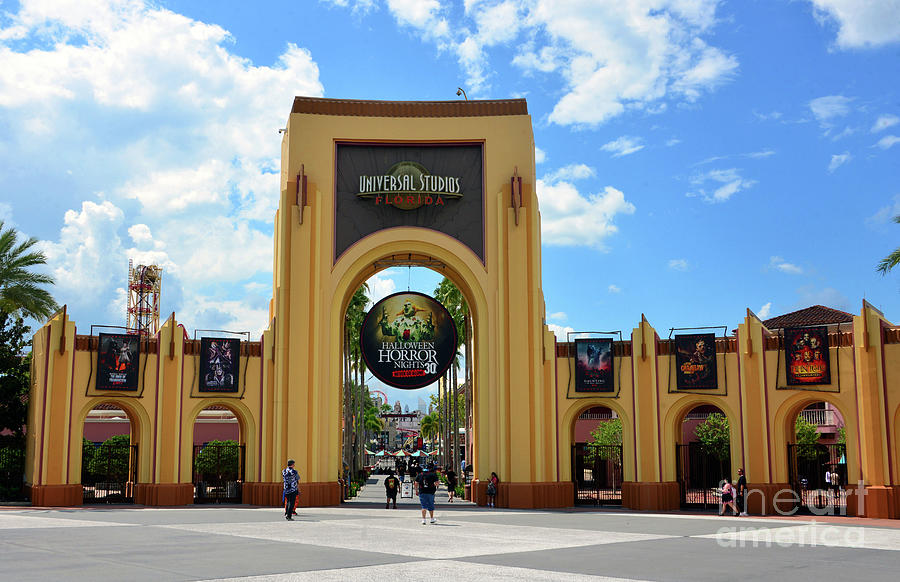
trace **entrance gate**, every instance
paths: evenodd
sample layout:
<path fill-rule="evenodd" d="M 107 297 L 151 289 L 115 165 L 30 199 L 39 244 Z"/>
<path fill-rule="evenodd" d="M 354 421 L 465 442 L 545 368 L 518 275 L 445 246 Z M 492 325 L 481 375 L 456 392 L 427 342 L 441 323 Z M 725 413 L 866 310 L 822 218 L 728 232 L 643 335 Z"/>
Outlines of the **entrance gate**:
<path fill-rule="evenodd" d="M 115 444 L 105 443 L 97 447 L 86 445 L 83 450 L 82 469 L 83 503 L 87 504 L 110 503 L 134 503 L 134 485 L 137 479 L 137 468 L 138 444 Z"/>
<path fill-rule="evenodd" d="M 245 445 L 218 442 L 204 445 L 195 445 L 193 453 L 193 479 L 195 492 L 194 497 L 194 503 L 242 503 L 242 487 L 245 477 Z"/>
<path fill-rule="evenodd" d="M 676 458 L 677 480 L 679 484 L 681 497 L 681 504 L 683 508 L 705 509 L 718 508 L 720 500 L 719 486 L 730 466 L 730 458 L 720 460 L 704 449 L 702 443 L 676 444 Z"/>
<path fill-rule="evenodd" d="M 602 505 L 622 505 L 622 493 L 621 488 L 623 479 L 622 460 L 622 445 L 600 445 L 595 448 L 596 452 L 593 458 L 589 457 L 587 448 L 584 443 L 578 443 L 572 447 L 572 462 L 573 474 L 572 479 L 575 485 L 575 504 Z"/>
<path fill-rule="evenodd" d="M 847 493 L 843 486 L 847 481 L 846 444 L 788 444 L 789 482 L 799 499 L 796 506 L 799 511 L 817 514 L 846 515 L 847 503 Z M 838 476 L 836 480 L 831 477 L 835 472 Z"/>

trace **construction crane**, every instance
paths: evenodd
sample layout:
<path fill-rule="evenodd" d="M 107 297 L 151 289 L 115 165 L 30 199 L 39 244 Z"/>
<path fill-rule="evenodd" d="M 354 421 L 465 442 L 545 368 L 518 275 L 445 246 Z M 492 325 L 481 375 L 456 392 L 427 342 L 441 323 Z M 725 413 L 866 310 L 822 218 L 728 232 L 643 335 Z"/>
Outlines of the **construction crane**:
<path fill-rule="evenodd" d="M 127 328 L 142 335 L 154 335 L 159 329 L 159 322 L 162 268 L 157 265 L 134 265 L 130 258 L 129 263 L 127 317 Z"/>

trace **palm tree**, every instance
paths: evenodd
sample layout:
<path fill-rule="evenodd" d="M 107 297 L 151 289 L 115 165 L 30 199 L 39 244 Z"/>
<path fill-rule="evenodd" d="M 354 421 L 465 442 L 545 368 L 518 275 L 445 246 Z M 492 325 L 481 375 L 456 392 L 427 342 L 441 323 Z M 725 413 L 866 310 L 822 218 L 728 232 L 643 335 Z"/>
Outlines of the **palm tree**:
<path fill-rule="evenodd" d="M 878 271 L 885 275 L 897 265 L 900 264 L 900 246 L 880 261 L 876 269 Z M 893 217 L 893 222 L 900 224 L 900 215 Z"/>
<path fill-rule="evenodd" d="M 364 410 L 368 397 L 364 384 L 365 365 L 361 355 L 359 343 L 360 332 L 366 313 L 365 308 L 369 301 L 367 294 L 368 286 L 364 283 L 352 296 L 345 315 L 345 385 L 344 399 L 345 437 L 345 459 L 354 476 L 362 465 L 363 455 L 362 441 L 365 430 Z"/>
<path fill-rule="evenodd" d="M 439 420 L 437 417 L 437 411 L 433 411 L 432 413 L 423 417 L 420 422 L 420 433 L 422 437 L 427 439 L 431 442 L 433 450 L 434 437 L 438 435 L 440 430 L 439 427 Z"/>
<path fill-rule="evenodd" d="M 465 345 L 467 350 L 469 345 L 469 308 L 464 296 L 459 288 L 449 279 L 444 277 L 434 292 L 435 298 L 446 308 L 453 318 L 457 332 L 457 351 L 452 368 L 446 379 L 449 384 L 449 390 L 445 390 L 447 408 L 446 412 L 448 445 L 450 453 L 445 461 L 455 467 L 459 465 L 458 428 L 460 424 L 458 400 L 459 392 L 457 377 L 460 360 L 459 346 Z M 469 410 L 466 405 L 464 424 L 468 427 Z M 466 371 L 468 377 L 469 359 L 466 351 Z M 467 446 L 470 441 L 467 430 L 466 439 Z"/>
<path fill-rule="evenodd" d="M 32 248 L 38 241 L 33 237 L 17 244 L 18 232 L 12 227 L 4 229 L 4 223 L 0 220 L 0 310 L 10 313 L 41 320 L 47 318 L 57 310 L 58 306 L 48 291 L 39 286 L 55 284 L 53 278 L 48 275 L 33 273 L 29 268 L 46 264 L 46 257 L 43 252 Z"/>

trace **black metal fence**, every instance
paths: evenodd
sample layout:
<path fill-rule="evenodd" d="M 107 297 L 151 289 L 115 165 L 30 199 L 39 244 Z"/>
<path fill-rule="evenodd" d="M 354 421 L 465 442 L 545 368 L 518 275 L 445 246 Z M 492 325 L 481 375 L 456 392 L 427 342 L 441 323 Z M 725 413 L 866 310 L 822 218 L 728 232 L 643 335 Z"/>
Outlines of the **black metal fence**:
<path fill-rule="evenodd" d="M 0 440 L 0 501 L 21 501 L 25 499 L 23 480 L 25 465 L 25 452 L 24 443 L 4 443 Z"/>
<path fill-rule="evenodd" d="M 788 444 L 789 482 L 798 500 L 795 504 L 797 510 L 805 513 L 846 515 L 847 493 L 844 486 L 847 482 L 846 445 L 841 444 Z"/>
<path fill-rule="evenodd" d="M 137 480 L 138 445 L 134 444 L 112 444 L 106 443 L 99 445 L 86 443 L 83 450 L 82 467 L 83 504 L 120 503 L 134 503 L 134 486 Z"/>
<path fill-rule="evenodd" d="M 572 479 L 575 485 L 575 504 L 588 505 L 620 505 L 622 501 L 622 483 L 623 479 L 622 458 L 622 445 L 602 445 L 593 447 L 593 452 L 583 443 L 578 443 L 572 447 Z"/>
<path fill-rule="evenodd" d="M 194 503 L 242 503 L 242 485 L 244 478 L 245 445 L 225 443 L 211 443 L 204 445 L 195 445 L 193 451 L 193 477 L 195 496 Z"/>
<path fill-rule="evenodd" d="M 705 509 L 718 508 L 721 497 L 719 488 L 722 481 L 730 469 L 730 458 L 719 459 L 698 442 L 684 444 L 676 444 L 676 470 L 681 496 L 681 505 L 685 508 Z"/>

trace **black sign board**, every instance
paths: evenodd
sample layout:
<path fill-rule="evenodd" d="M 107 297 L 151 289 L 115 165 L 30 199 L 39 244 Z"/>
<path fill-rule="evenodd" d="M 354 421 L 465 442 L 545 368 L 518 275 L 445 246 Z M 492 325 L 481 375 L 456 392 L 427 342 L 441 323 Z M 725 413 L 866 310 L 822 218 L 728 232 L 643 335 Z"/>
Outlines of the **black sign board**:
<path fill-rule="evenodd" d="M 693 389 L 718 389 L 717 374 L 717 362 L 715 348 L 715 334 L 711 333 L 704 334 L 690 334 L 678 335 L 674 338 L 677 386 L 678 390 Z"/>
<path fill-rule="evenodd" d="M 613 363 L 613 344 L 612 339 L 576 339 L 574 343 L 576 348 L 575 365 L 575 392 L 614 392 Z"/>
<path fill-rule="evenodd" d="M 199 392 L 237 392 L 239 385 L 240 351 L 240 340 L 233 338 L 227 339 L 202 337 L 201 341 L 199 375 Z"/>
<path fill-rule="evenodd" d="M 443 375 L 452 363 L 457 347 L 456 327 L 447 309 L 432 297 L 417 292 L 402 292 L 388 296 L 374 305 L 365 318 L 360 334 L 360 343 L 363 356 L 369 371 L 377 378 L 389 386 L 402 389 L 419 388 L 435 382 Z"/>
<path fill-rule="evenodd" d="M 138 390 L 139 336 L 134 334 L 111 334 L 99 333 L 99 347 L 97 359 L 97 377 L 95 386 L 96 390 L 109 390 L 134 391 Z"/>
<path fill-rule="evenodd" d="M 382 144 L 336 143 L 335 179 L 335 261 L 354 243 L 375 232 L 394 227 L 423 227 L 444 233 L 467 245 L 483 262 L 484 248 L 483 143 L 425 144 Z"/>
<path fill-rule="evenodd" d="M 826 326 L 807 328 L 788 328 L 784 330 L 784 342 L 787 384 L 792 386 L 801 385 L 831 384 L 828 334 L 828 330 Z"/>

